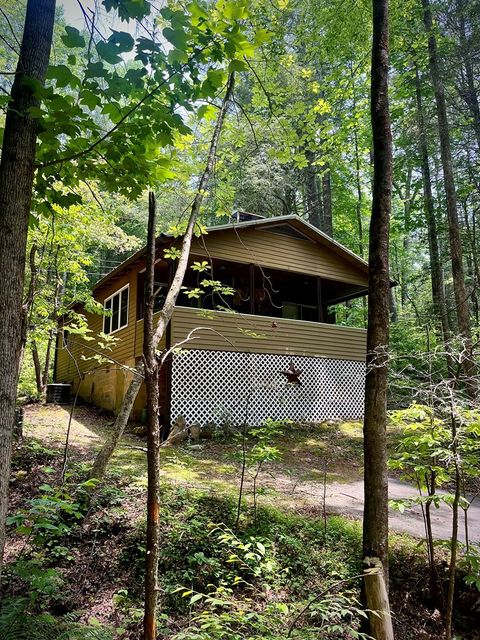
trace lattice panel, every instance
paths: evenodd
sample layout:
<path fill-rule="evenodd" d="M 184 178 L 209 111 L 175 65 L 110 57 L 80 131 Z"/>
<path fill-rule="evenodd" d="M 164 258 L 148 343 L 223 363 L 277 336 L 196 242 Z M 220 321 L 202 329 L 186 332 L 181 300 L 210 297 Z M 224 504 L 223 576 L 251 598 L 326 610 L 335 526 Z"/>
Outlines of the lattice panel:
<path fill-rule="evenodd" d="M 173 356 L 172 375 L 171 418 L 173 423 L 180 414 L 190 423 L 197 422 L 203 424 L 211 421 L 220 422 L 227 420 L 234 424 L 242 424 L 248 412 L 247 421 L 251 424 L 258 424 L 267 418 L 280 419 L 288 418 L 299 421 L 319 421 L 327 419 L 360 418 L 363 414 L 365 364 L 361 362 L 310 357 L 201 350 L 186 350 Z M 302 372 L 300 376 L 301 386 L 289 384 L 280 372 L 287 369 L 291 361 Z"/>

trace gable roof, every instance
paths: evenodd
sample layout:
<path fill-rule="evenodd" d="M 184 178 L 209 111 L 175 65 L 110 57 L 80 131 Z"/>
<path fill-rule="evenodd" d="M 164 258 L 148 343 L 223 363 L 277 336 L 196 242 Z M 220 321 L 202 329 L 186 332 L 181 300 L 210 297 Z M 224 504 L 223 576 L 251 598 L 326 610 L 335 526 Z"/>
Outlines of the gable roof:
<path fill-rule="evenodd" d="M 362 258 L 305 220 L 294 214 L 268 218 L 263 218 L 207 227 L 207 234 L 218 232 L 224 232 L 232 229 L 236 230 L 254 228 L 266 229 L 269 231 L 285 233 L 285 229 L 291 229 L 296 235 L 329 249 L 347 261 L 364 274 L 368 274 L 368 263 Z M 117 276 L 128 267 L 143 257 L 146 253 L 146 246 L 139 250 L 103 277 L 93 285 L 93 291 L 97 290 L 112 278 Z M 156 242 L 158 246 L 171 241 L 174 235 L 163 233 L 158 236 Z"/>

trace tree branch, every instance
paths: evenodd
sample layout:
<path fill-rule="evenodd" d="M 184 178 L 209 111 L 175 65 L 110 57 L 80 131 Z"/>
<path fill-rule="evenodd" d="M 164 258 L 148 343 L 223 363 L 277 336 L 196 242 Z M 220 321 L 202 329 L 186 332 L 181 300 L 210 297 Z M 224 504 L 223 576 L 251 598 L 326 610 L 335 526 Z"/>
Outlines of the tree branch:
<path fill-rule="evenodd" d="M 129 109 L 113 127 L 102 136 L 94 142 L 86 149 L 67 156 L 35 165 L 36 169 L 40 169 L 70 161 L 75 160 L 83 156 L 88 154 L 108 138 L 123 125 L 123 123 L 149 99 L 163 86 L 173 77 L 179 72 L 176 70 L 159 83 L 152 89 L 144 95 L 142 99 Z M 181 70 L 185 68 L 208 46 L 206 45 L 189 58 L 187 62 L 182 65 Z"/>

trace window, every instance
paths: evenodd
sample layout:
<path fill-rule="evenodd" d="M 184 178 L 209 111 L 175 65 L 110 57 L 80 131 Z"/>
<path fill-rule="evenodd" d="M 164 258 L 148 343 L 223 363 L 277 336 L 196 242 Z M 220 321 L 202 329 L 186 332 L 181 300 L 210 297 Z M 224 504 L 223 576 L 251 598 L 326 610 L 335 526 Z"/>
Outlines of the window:
<path fill-rule="evenodd" d="M 110 314 L 104 316 L 104 328 L 103 330 L 105 334 L 111 334 L 122 328 L 127 327 L 128 322 L 129 284 L 124 287 L 104 301 L 104 310 Z"/>

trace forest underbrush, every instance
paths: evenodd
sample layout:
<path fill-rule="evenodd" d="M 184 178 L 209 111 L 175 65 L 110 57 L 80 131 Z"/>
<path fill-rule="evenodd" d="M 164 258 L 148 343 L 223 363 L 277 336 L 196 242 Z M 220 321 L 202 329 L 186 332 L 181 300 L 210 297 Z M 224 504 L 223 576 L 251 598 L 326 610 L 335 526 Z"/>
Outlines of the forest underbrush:
<path fill-rule="evenodd" d="M 232 470 L 231 485 L 227 491 L 217 484 L 205 489 L 164 475 L 162 485 L 162 526 L 160 566 L 160 637 L 179 640 L 319 638 L 359 638 L 358 624 L 363 616 L 359 601 L 361 542 L 361 528 L 357 522 L 313 509 L 296 511 L 283 505 L 276 507 L 260 493 L 255 510 L 251 501 L 243 501 L 238 514 L 237 483 Z M 145 485 L 137 475 L 125 473 L 121 457 L 115 460 L 103 485 L 95 487 L 87 477 L 92 453 L 84 442 L 72 443 L 66 475 L 62 484 L 63 449 L 57 443 L 29 437 L 15 449 L 11 482 L 11 509 L 7 562 L 2 578 L 3 595 L 0 613 L 0 636 L 6 640 L 67 639 L 108 640 L 114 638 L 135 639 L 141 636 L 143 573 L 145 545 Z M 393 535 L 391 542 L 391 603 L 397 638 L 427 640 L 443 636 L 439 603 L 429 601 L 426 556 L 422 544 L 407 536 Z M 457 603 L 457 636 L 466 640 L 477 638 L 479 599 L 477 591 L 466 586 L 459 575 Z"/>

